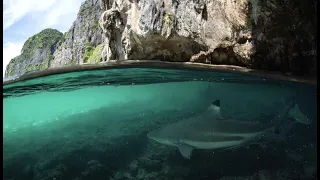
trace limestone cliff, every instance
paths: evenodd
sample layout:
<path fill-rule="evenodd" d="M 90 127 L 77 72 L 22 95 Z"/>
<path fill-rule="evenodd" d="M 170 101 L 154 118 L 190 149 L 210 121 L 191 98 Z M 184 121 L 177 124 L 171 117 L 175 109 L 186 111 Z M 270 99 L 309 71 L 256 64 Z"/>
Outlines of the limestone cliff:
<path fill-rule="evenodd" d="M 170 61 L 190 61 L 215 64 L 228 64 L 244 66 L 251 68 L 291 72 L 302 75 L 316 75 L 316 0 L 304 1 L 294 0 L 178 0 L 100 0 L 101 6 L 105 11 L 101 15 L 100 24 L 104 33 L 104 47 L 101 58 L 106 61 L 114 59 L 158 59 Z"/>
<path fill-rule="evenodd" d="M 77 18 L 67 32 L 63 34 L 55 30 L 49 29 L 41 32 L 28 39 L 25 44 L 20 55 L 11 60 L 6 69 L 5 77 L 19 76 L 27 72 L 44 69 L 76 64 L 100 62 L 101 54 L 100 49 L 103 38 L 102 40 L 102 31 L 98 23 L 101 13 L 98 0 L 86 0 L 81 6 Z M 46 41 L 52 39 L 52 40 L 48 46 L 53 46 L 52 47 L 49 52 L 47 46 L 37 46 L 36 44 L 46 43 Z M 24 49 L 28 49 L 28 51 L 24 51 Z M 53 35 L 55 38 L 51 38 Z M 58 32 L 59 36 L 56 35 Z"/>
<path fill-rule="evenodd" d="M 165 61 L 186 61 L 215 64 L 237 65 L 251 68 L 271 70 L 286 72 L 302 75 L 316 76 L 316 47 L 317 29 L 316 0 L 301 1 L 297 0 L 87 0 L 82 4 L 77 18 L 69 30 L 57 44 L 52 54 L 54 58 L 50 61 L 49 68 L 75 64 L 106 62 L 110 60 L 116 60 L 120 61 L 134 59 L 159 59 Z M 14 61 L 8 65 L 6 75 L 15 75 L 18 71 L 12 71 L 10 67 L 14 65 L 20 68 L 20 74 L 28 70 Z M 23 64 L 34 63 L 27 59 Z M 20 62 L 25 61 L 21 58 Z"/>
<path fill-rule="evenodd" d="M 55 51 L 57 42 L 62 38 L 63 34 L 57 30 L 51 29 L 45 29 L 39 33 L 29 38 L 24 44 L 21 51 L 21 54 L 10 61 L 6 68 L 5 77 L 18 76 L 23 74 L 27 72 L 47 69 L 51 64 L 53 60 L 53 54 Z"/>
<path fill-rule="evenodd" d="M 58 67 L 66 65 L 100 62 L 101 54 L 99 45 L 103 42 L 102 35 L 102 31 L 100 27 L 98 22 L 101 14 L 100 6 L 99 5 L 98 0 L 86 0 L 81 6 L 77 18 L 74 22 L 69 30 L 65 35 L 64 40 L 60 42 L 57 49 L 54 53 L 54 60 L 51 67 Z"/>

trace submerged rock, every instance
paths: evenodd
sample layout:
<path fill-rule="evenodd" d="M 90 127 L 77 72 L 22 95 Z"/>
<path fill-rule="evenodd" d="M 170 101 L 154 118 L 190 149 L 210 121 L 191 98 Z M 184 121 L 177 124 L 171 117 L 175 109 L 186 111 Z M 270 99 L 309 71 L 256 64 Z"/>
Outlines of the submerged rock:
<path fill-rule="evenodd" d="M 55 180 L 67 178 L 65 176 L 66 172 L 67 174 L 68 168 L 63 164 L 61 164 L 56 167 L 52 169 L 46 170 L 42 172 L 37 172 L 37 173 L 34 179 L 37 180 L 50 180 L 54 179 Z"/>
<path fill-rule="evenodd" d="M 282 180 L 289 179 L 296 180 L 300 179 L 300 177 L 297 171 L 293 169 L 281 169 L 277 171 L 269 170 L 260 170 L 260 171 L 248 176 L 238 176 L 236 177 L 232 176 L 228 176 L 219 178 L 219 180 L 258 180 L 256 179 L 263 180 Z"/>
<path fill-rule="evenodd" d="M 109 169 L 105 166 L 101 164 L 98 161 L 97 163 L 91 164 L 88 163 L 88 166 L 86 170 L 82 172 L 82 179 L 89 179 L 87 180 L 94 179 L 102 179 L 109 173 L 105 173 L 109 171 Z"/>

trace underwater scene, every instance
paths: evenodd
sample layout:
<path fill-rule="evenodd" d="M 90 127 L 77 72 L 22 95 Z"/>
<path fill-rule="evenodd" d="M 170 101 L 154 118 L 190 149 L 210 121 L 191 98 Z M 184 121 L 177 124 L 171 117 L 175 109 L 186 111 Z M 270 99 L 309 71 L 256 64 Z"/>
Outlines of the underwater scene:
<path fill-rule="evenodd" d="M 225 180 L 266 179 L 275 180 L 316 179 L 317 167 L 316 161 L 317 157 L 316 128 L 317 120 L 316 85 L 270 79 L 236 73 L 212 71 L 142 68 L 120 68 L 122 69 L 94 70 L 52 75 L 3 85 L 3 179 L 8 180 L 216 180 Z"/>

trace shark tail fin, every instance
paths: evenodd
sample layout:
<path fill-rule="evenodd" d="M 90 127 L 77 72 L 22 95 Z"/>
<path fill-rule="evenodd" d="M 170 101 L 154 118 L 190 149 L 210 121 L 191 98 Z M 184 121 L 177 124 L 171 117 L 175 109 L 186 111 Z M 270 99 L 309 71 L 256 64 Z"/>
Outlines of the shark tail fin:
<path fill-rule="evenodd" d="M 275 133 L 278 134 L 279 134 L 279 128 L 282 124 L 284 120 L 285 120 L 293 106 L 294 106 L 295 102 L 295 98 L 290 98 L 286 103 L 283 98 L 281 99 L 283 103 L 285 106 L 275 117 L 271 122 L 272 123 L 275 125 L 274 130 Z"/>
<path fill-rule="evenodd" d="M 307 116 L 302 113 L 298 105 L 299 104 L 294 104 L 292 108 L 289 110 L 288 117 L 289 117 L 295 120 L 296 123 L 309 124 L 311 124 L 312 120 L 307 117 Z"/>
<path fill-rule="evenodd" d="M 279 134 L 279 128 L 281 124 L 282 126 L 283 121 L 288 117 L 294 120 L 294 122 L 289 123 L 288 127 L 292 127 L 292 125 L 296 123 L 309 124 L 313 121 L 310 119 L 302 113 L 294 97 L 292 98 L 290 98 L 286 103 L 284 99 L 281 99 L 283 103 L 285 106 L 283 110 L 277 115 L 273 121 L 274 122 L 276 122 L 275 131 L 275 133 Z"/>
<path fill-rule="evenodd" d="M 312 120 L 313 119 L 308 118 L 305 114 L 302 113 L 299 106 L 295 101 L 295 99 L 293 103 L 293 104 L 289 110 L 288 113 L 288 117 L 293 119 L 294 121 L 295 119 L 295 123 L 310 124 L 311 124 Z M 285 102 L 285 101 L 282 97 L 281 99 L 283 104 L 286 105 Z"/>

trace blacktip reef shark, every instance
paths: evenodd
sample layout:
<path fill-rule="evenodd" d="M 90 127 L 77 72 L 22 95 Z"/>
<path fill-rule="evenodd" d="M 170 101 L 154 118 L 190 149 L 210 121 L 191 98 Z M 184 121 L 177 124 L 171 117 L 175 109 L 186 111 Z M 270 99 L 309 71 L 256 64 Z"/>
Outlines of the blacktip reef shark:
<path fill-rule="evenodd" d="M 148 138 L 165 145 L 178 147 L 181 154 L 184 158 L 190 159 L 193 149 L 207 149 L 230 148 L 239 146 L 256 138 L 266 132 L 266 130 L 271 130 L 275 133 L 279 126 L 286 117 L 292 117 L 298 122 L 308 124 L 311 122 L 302 113 L 293 98 L 286 103 L 284 108 L 280 111 L 270 123 L 264 124 L 238 120 L 223 118 L 220 113 L 220 105 L 221 101 L 219 100 L 214 101 L 203 113 L 198 116 L 176 122 L 151 132 L 147 134 Z"/>

